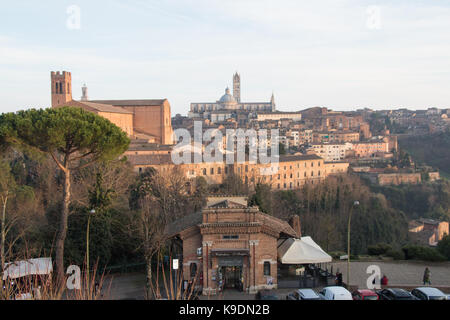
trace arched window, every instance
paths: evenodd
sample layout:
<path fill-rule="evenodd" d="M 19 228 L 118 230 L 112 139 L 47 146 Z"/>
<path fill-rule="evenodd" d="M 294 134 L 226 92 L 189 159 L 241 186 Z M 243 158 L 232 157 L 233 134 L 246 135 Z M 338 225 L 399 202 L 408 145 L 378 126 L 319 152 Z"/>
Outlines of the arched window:
<path fill-rule="evenodd" d="M 190 266 L 190 274 L 191 278 L 194 278 L 197 274 L 197 264 L 195 263 L 191 263 Z"/>
<path fill-rule="evenodd" d="M 271 267 L 270 262 L 266 262 L 268 261 L 264 262 L 264 276 L 270 276 L 271 274 Z"/>

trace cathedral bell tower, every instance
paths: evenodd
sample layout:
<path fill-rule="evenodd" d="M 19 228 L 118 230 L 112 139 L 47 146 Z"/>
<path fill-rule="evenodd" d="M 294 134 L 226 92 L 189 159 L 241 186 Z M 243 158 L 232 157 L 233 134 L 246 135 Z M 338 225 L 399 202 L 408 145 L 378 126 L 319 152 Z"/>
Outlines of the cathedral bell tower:
<path fill-rule="evenodd" d="M 64 71 L 62 73 L 58 72 L 53 72 L 52 70 L 51 75 L 51 99 L 52 107 L 57 107 L 55 106 L 61 105 L 67 102 L 72 101 L 72 92 L 71 73 Z"/>
<path fill-rule="evenodd" d="M 236 101 L 236 102 L 240 103 L 241 101 L 241 96 L 240 94 L 241 90 L 240 79 L 240 75 L 236 72 L 233 77 L 233 95 Z"/>

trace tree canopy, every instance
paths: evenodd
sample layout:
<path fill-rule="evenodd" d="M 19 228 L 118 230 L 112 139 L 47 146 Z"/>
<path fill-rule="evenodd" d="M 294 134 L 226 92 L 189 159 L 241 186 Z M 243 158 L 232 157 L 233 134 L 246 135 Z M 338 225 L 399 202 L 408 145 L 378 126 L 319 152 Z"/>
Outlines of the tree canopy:
<path fill-rule="evenodd" d="M 123 153 L 129 145 L 129 140 L 125 132 L 106 119 L 93 113 L 84 110 L 80 108 L 64 107 L 52 109 L 33 109 L 0 115 L 0 141 L 4 144 L 17 144 L 30 146 L 40 151 L 49 153 L 60 167 L 64 165 L 57 157 L 57 153 L 68 156 L 76 153 L 76 156 L 69 160 L 74 162 L 89 156 L 89 162 L 82 165 L 85 166 L 99 160 L 109 160 Z"/>

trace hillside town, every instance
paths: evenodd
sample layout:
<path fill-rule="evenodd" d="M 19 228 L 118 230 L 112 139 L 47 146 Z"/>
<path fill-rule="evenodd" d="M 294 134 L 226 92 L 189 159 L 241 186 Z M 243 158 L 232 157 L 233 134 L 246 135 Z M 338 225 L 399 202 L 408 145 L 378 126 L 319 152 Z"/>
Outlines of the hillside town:
<path fill-rule="evenodd" d="M 406 109 L 377 111 L 365 108 L 354 111 L 334 111 L 324 107 L 318 107 L 287 111 L 276 103 L 274 93 L 266 102 L 243 102 L 241 96 L 241 76 L 237 72 L 232 76 L 233 92 L 227 87 L 224 94 L 215 102 L 191 103 L 186 116 L 178 114 L 172 117 L 170 102 L 165 98 L 142 100 L 127 100 L 89 99 L 87 86 L 83 85 L 81 100 L 72 99 L 72 76 L 70 71 L 55 72 L 51 71 L 51 94 L 52 108 L 79 108 L 107 119 L 126 133 L 130 142 L 124 154 L 134 173 L 143 177 L 153 170 L 162 176 L 173 177 L 179 175 L 186 187 L 187 195 L 195 196 L 204 182 L 209 190 L 220 189 L 232 179 L 257 196 L 263 186 L 274 191 L 301 191 L 314 186 L 318 187 L 332 177 L 355 176 L 376 187 L 415 185 L 437 182 L 441 180 L 439 169 L 414 163 L 413 158 L 399 146 L 398 136 L 412 136 L 448 131 L 450 109 L 442 110 L 435 108 L 412 111 Z M 261 290 L 289 288 L 296 285 L 290 265 L 303 265 L 309 261 L 306 268 L 296 269 L 296 274 L 305 275 L 303 285 L 308 287 L 331 284 L 342 275 L 334 276 L 331 257 L 310 237 L 302 236 L 303 223 L 296 214 L 288 220 L 267 214 L 272 209 L 264 208 L 264 202 L 256 199 L 257 206 L 251 205 L 248 197 L 228 193 L 209 196 L 199 211 L 185 213 L 164 228 L 167 239 L 180 250 L 175 256 L 182 259 L 183 280 L 206 296 L 221 295 L 223 290 L 232 288 L 242 292 L 261 294 Z M 436 248 L 439 242 L 449 234 L 449 222 L 426 218 L 406 220 L 401 228 L 407 228 L 411 244 Z M 181 144 L 177 133 L 181 131 L 192 137 L 218 136 L 217 150 L 226 157 L 210 160 L 206 157 L 211 139 L 188 140 Z M 251 158 L 251 150 L 258 142 L 261 146 L 260 133 L 267 134 L 261 144 L 272 153 L 278 153 L 275 165 Z M 174 155 L 188 153 L 188 162 L 174 163 Z M 308 293 L 299 291 L 288 295 L 286 299 L 300 299 L 300 295 Z M 354 291 L 353 298 L 363 299 L 365 291 Z M 244 136 L 227 135 L 229 131 L 242 130 Z M 202 283 L 193 284 L 199 272 Z M 309 247 L 310 256 L 299 253 Z M 387 252 L 391 251 L 374 247 L 372 251 Z M 383 292 L 376 298 L 396 293 Z M 316 235 L 323 245 L 322 234 Z M 328 294 L 324 291 L 319 294 L 324 298 Z M 261 265 L 256 268 L 256 257 Z M 236 155 L 240 152 L 244 153 L 242 158 Z M 313 278 L 305 277 L 308 272 Z"/>

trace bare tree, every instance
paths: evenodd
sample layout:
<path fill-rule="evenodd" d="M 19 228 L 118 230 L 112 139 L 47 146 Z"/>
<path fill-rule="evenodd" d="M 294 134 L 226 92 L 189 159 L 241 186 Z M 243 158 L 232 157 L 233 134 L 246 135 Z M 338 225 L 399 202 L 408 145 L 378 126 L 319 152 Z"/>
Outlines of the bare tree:
<path fill-rule="evenodd" d="M 165 229 L 168 224 L 188 212 L 192 206 L 190 205 L 187 189 L 187 180 L 182 171 L 176 168 L 162 172 L 157 172 L 152 169 L 147 170 L 139 177 L 138 181 L 132 190 L 132 199 L 135 203 L 130 206 L 136 208 L 140 215 L 140 231 L 142 239 L 142 243 L 146 265 L 147 282 L 146 289 L 147 299 L 153 298 L 152 283 L 153 279 L 152 270 L 152 260 L 155 255 L 162 247 L 166 241 Z"/>

